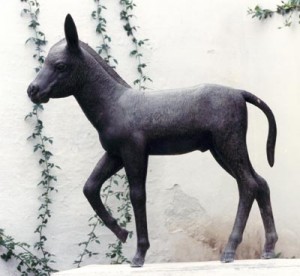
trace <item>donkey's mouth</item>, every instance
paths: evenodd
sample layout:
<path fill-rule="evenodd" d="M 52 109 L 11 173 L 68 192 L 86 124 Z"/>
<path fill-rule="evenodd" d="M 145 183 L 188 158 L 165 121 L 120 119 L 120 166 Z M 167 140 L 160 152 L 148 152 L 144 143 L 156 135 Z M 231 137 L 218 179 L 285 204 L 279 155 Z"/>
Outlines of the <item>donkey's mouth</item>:
<path fill-rule="evenodd" d="M 42 95 L 39 93 L 32 94 L 28 93 L 28 95 L 31 101 L 36 104 L 45 103 L 47 103 L 48 102 L 50 98 L 46 95 Z"/>
<path fill-rule="evenodd" d="M 50 102 L 48 101 L 51 100 L 47 97 L 30 97 L 30 99 L 33 103 L 37 104 Z"/>

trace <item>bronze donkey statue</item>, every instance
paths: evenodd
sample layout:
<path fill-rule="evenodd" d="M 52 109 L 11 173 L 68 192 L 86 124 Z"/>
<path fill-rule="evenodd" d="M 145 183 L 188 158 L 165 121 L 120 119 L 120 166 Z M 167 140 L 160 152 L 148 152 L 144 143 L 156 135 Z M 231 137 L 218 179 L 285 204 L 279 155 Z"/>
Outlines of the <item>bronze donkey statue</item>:
<path fill-rule="evenodd" d="M 263 101 L 248 92 L 217 85 L 202 85 L 186 89 L 182 89 L 152 92 L 143 92 L 134 90 L 87 45 L 79 40 L 75 24 L 71 16 L 67 15 L 65 22 L 65 38 L 54 45 L 51 49 L 40 72 L 28 88 L 28 94 L 33 103 L 46 103 L 51 98 L 59 98 L 73 95 L 89 120 L 99 133 L 101 145 L 106 152 L 96 166 L 84 187 L 83 192 L 93 208 L 104 223 L 122 242 L 126 241 L 128 232 L 120 227 L 117 222 L 106 210 L 101 200 L 100 191 L 105 181 L 124 167 L 127 175 L 130 187 L 130 196 L 134 211 L 137 235 L 137 249 L 131 266 L 143 266 L 149 245 L 146 212 L 146 192 L 145 187 L 148 159 L 148 155 L 176 155 L 198 150 L 203 152 L 209 150 L 221 167 L 237 180 L 239 192 L 239 204 L 233 229 L 221 258 L 223 262 L 233 262 L 237 247 L 241 240 L 254 199 L 258 202 L 265 230 L 265 242 L 262 258 L 274 258 L 274 249 L 277 239 L 270 199 L 270 193 L 267 182 L 256 173 L 250 162 L 246 145 L 247 115 L 246 101 L 262 110 L 268 119 L 269 129 L 267 144 L 267 155 L 269 164 L 273 167 L 276 136 L 276 123 L 272 111 Z"/>

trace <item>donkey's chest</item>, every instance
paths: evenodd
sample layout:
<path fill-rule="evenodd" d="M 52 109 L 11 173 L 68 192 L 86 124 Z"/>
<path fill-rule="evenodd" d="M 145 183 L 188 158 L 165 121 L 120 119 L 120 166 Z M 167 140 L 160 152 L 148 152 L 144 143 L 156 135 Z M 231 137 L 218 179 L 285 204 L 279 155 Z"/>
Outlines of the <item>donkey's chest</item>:
<path fill-rule="evenodd" d="M 99 133 L 99 139 L 102 146 L 104 150 L 110 153 L 119 155 L 121 147 L 125 142 L 126 144 L 126 138 L 128 135 L 123 131 L 117 128 L 109 128 Z"/>

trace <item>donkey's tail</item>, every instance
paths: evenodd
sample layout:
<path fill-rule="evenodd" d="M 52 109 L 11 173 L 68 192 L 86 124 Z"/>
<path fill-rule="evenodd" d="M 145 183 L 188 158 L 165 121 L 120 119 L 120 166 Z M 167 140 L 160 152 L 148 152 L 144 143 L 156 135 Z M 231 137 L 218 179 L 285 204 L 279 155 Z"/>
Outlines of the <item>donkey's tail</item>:
<path fill-rule="evenodd" d="M 267 155 L 268 161 L 271 167 L 274 165 L 274 156 L 276 140 L 277 132 L 276 122 L 273 113 L 267 104 L 260 99 L 254 95 L 248 92 L 242 90 L 242 94 L 246 102 L 248 102 L 254 105 L 263 111 L 266 116 L 268 120 L 269 125 L 269 129 L 267 141 Z"/>

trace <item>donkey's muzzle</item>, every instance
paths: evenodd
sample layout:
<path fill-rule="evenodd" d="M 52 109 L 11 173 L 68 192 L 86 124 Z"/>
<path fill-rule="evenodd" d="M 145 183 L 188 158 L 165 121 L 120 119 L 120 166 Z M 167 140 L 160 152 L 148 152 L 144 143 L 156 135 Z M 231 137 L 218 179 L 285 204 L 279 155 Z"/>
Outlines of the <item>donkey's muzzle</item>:
<path fill-rule="evenodd" d="M 49 97 L 42 96 L 41 92 L 40 91 L 40 87 L 38 85 L 30 84 L 27 90 L 27 93 L 32 102 L 36 104 L 43 103 L 47 103 L 49 101 Z"/>
<path fill-rule="evenodd" d="M 28 96 L 32 99 L 36 97 L 37 97 L 39 90 L 39 86 L 37 85 L 30 84 L 27 90 L 27 92 Z"/>

